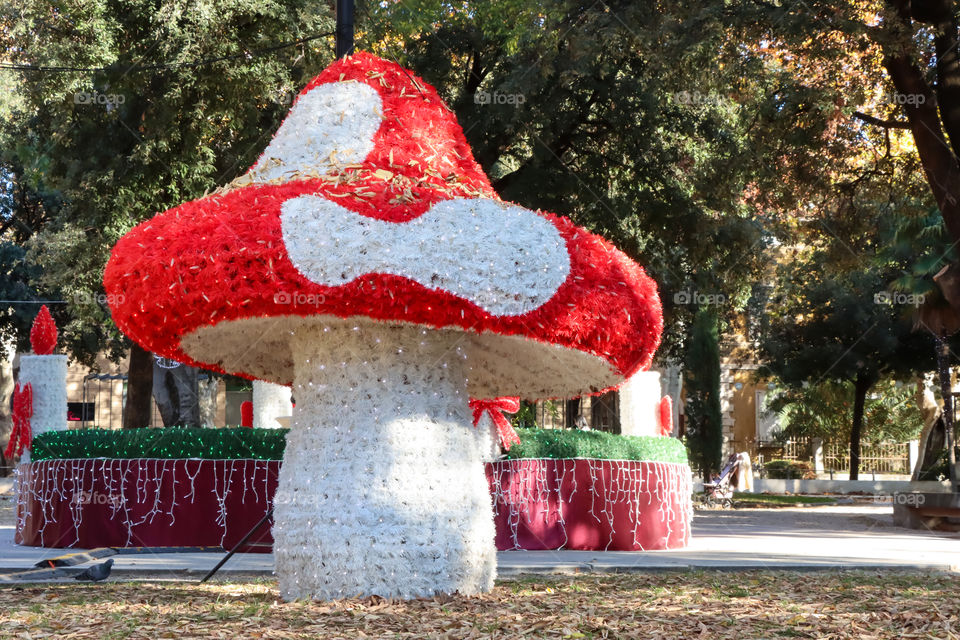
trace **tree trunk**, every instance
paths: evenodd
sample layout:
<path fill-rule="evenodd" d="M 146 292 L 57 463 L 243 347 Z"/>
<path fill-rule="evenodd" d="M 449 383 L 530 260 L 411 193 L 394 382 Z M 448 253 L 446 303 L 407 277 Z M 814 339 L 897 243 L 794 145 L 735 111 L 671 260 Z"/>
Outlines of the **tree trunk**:
<path fill-rule="evenodd" d="M 122 428 L 127 429 L 149 427 L 151 422 L 151 409 L 153 374 L 153 355 L 135 343 L 131 346 L 128 370 L 127 393 L 126 404 L 124 410 Z"/>
<path fill-rule="evenodd" d="M 12 395 L 14 388 L 12 361 L 15 354 L 15 347 L 8 344 L 2 344 L 3 353 L 0 353 L 0 451 L 10 438 L 12 431 Z M 0 477 L 8 475 L 13 467 L 13 459 L 7 460 L 0 452 Z"/>
<path fill-rule="evenodd" d="M 857 377 L 855 383 L 855 397 L 852 428 L 850 438 L 850 463 L 849 480 L 858 480 L 860 464 L 860 448 L 866 395 L 873 382 L 871 378 L 861 372 Z"/>
<path fill-rule="evenodd" d="M 928 386 L 927 381 L 921 376 L 916 383 L 917 387 L 916 399 L 918 408 L 922 416 L 924 425 L 919 438 L 918 459 L 912 472 L 911 481 L 919 481 L 924 470 L 936 456 L 932 449 L 939 448 L 933 446 L 938 433 L 937 426 L 941 413 L 940 407 L 936 401 L 932 388 Z"/>
<path fill-rule="evenodd" d="M 944 49 L 951 48 L 948 43 L 939 41 L 945 36 L 953 38 L 952 34 L 941 33 L 937 43 L 938 54 L 936 86 L 941 88 L 942 100 L 938 102 L 937 95 L 924 72 L 915 62 L 916 47 L 912 40 L 914 30 L 910 20 L 915 19 L 934 28 L 942 21 L 931 15 L 912 15 L 911 10 L 922 3 L 912 3 L 908 0 L 886 0 L 892 12 L 887 12 L 885 23 L 888 37 L 882 41 L 885 56 L 884 65 L 898 93 L 917 98 L 902 105 L 908 119 L 921 165 L 950 235 L 954 241 L 960 241 L 960 166 L 947 135 L 960 140 L 960 132 L 951 131 L 945 132 L 941 114 L 946 115 L 946 125 L 960 124 L 960 118 L 955 115 L 954 105 L 943 103 L 958 93 L 956 89 L 958 70 L 954 56 L 945 54 Z"/>
<path fill-rule="evenodd" d="M 943 336 L 935 335 L 937 369 L 943 403 L 943 417 L 945 436 L 945 443 L 947 448 L 949 475 L 954 492 L 960 491 L 958 485 L 954 437 L 954 412 L 951 380 L 949 366 L 950 347 Z"/>

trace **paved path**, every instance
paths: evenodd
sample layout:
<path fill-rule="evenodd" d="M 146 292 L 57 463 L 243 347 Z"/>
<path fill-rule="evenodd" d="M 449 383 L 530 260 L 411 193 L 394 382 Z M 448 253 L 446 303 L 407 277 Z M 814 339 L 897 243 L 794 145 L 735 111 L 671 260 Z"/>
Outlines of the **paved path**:
<path fill-rule="evenodd" d="M 938 534 L 893 527 L 890 506 L 852 505 L 807 508 L 739 510 L 698 512 L 694 520 L 693 539 L 687 550 L 636 552 L 564 551 L 511 551 L 498 553 L 499 574 L 504 575 L 532 572 L 549 573 L 583 571 L 648 571 L 698 568 L 713 569 L 767 569 L 886 568 L 960 570 L 960 534 Z M 223 557 L 218 553 L 178 553 L 114 556 L 116 574 L 171 573 L 170 577 L 201 576 Z M 77 550 L 57 550 L 13 545 L 13 527 L 0 525 L 0 571 L 7 572 L 28 569 L 40 560 Z M 269 575 L 273 569 L 272 554 L 236 554 L 221 571 L 225 575 L 253 574 Z"/>

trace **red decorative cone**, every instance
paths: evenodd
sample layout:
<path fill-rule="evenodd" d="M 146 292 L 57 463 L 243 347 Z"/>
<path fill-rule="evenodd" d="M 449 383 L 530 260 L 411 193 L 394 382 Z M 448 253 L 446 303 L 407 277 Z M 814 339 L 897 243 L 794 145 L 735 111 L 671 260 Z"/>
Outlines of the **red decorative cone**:
<path fill-rule="evenodd" d="M 35 319 L 31 329 L 30 336 L 31 345 L 34 353 L 38 355 L 48 355 L 52 354 L 57 342 L 58 334 L 56 326 L 47 306 L 43 305 Z"/>

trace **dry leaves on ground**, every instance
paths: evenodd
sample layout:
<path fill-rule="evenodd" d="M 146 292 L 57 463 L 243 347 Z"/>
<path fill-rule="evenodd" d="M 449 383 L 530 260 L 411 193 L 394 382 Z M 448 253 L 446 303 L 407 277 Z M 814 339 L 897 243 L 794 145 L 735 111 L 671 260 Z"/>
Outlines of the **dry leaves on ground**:
<path fill-rule="evenodd" d="M 0 589 L 0 638 L 260 638 L 264 639 L 313 638 L 744 638 L 957 638 L 960 615 L 960 588 L 955 574 L 851 571 L 805 573 L 756 571 L 530 577 L 500 580 L 494 592 L 476 597 L 441 597 L 405 602 L 371 598 L 332 602 L 280 602 L 274 581 L 225 582 L 202 585 L 170 582 L 109 582 L 96 585 L 54 584 Z"/>

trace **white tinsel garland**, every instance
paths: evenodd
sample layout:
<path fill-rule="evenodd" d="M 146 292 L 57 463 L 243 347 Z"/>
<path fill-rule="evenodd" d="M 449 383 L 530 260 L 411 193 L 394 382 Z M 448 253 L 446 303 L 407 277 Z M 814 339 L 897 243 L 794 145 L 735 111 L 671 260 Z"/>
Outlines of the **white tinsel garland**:
<path fill-rule="evenodd" d="M 475 434 L 478 441 L 478 446 L 484 462 L 492 462 L 500 458 L 501 454 L 501 447 L 499 434 L 491 416 L 485 411 L 475 426 Z"/>

